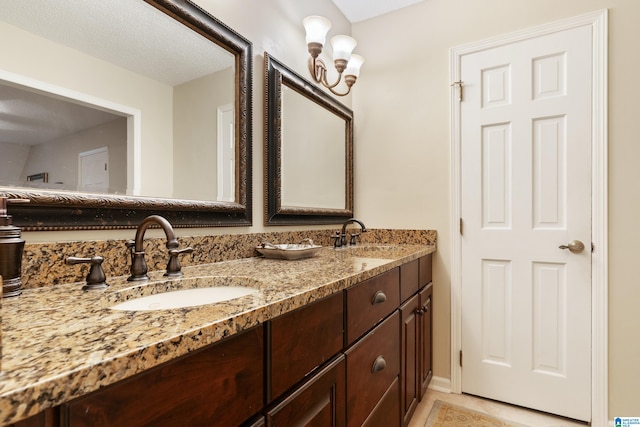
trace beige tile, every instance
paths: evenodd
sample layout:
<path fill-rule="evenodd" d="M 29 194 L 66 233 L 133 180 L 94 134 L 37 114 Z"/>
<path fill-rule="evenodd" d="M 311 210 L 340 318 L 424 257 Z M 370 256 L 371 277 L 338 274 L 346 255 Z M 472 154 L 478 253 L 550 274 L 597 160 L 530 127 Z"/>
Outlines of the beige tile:
<path fill-rule="evenodd" d="M 588 424 L 550 415 L 548 414 L 519 407 L 507 404 L 464 394 L 458 394 L 444 393 L 432 390 L 429 390 L 426 396 L 418 406 L 414 415 L 408 427 L 424 427 L 429 414 L 435 400 L 439 400 L 481 412 L 504 419 L 534 427 L 586 427 Z"/>

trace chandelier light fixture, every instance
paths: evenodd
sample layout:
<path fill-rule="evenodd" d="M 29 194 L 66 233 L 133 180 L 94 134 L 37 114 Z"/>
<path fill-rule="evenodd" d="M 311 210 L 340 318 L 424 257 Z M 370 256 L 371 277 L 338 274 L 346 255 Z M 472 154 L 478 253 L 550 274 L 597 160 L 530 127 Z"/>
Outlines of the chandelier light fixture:
<path fill-rule="evenodd" d="M 337 96 L 344 96 L 348 94 L 355 83 L 359 75 L 360 69 L 364 61 L 363 57 L 352 53 L 357 43 L 355 39 L 349 36 L 343 35 L 338 35 L 331 38 L 331 44 L 333 48 L 333 58 L 335 67 L 338 73 L 338 78 L 333 84 L 329 83 L 327 79 L 327 68 L 324 62 L 319 56 L 322 52 L 323 47 L 325 43 L 327 33 L 331 27 L 331 22 L 326 18 L 319 16 L 310 16 L 303 19 L 303 24 L 306 31 L 306 41 L 310 55 L 309 62 L 309 70 L 314 80 L 324 86 Z M 335 90 L 336 86 L 341 82 L 343 77 L 347 88 L 346 92 L 342 93 Z"/>

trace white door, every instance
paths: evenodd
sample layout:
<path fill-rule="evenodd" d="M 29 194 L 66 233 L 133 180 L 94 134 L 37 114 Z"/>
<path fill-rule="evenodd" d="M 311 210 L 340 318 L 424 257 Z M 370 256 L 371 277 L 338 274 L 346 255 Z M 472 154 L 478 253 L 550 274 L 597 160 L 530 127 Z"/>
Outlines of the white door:
<path fill-rule="evenodd" d="M 107 192 L 109 188 L 109 162 L 108 147 L 103 147 L 98 149 L 83 152 L 79 154 L 79 190 L 87 192 Z"/>
<path fill-rule="evenodd" d="M 461 58 L 461 75 L 464 99 L 460 106 L 461 144 L 461 210 L 463 222 L 461 292 L 462 332 L 462 391 L 576 419 L 589 420 L 591 415 L 591 236 L 591 27 L 579 27 L 478 52 Z M 575 253 L 558 247 L 574 240 L 584 242 L 585 250 Z"/>

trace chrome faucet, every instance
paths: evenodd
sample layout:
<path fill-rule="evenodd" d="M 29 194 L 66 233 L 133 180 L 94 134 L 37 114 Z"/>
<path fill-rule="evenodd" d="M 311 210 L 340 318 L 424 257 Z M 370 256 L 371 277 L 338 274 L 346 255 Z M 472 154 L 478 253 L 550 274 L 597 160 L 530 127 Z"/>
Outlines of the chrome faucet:
<path fill-rule="evenodd" d="M 164 276 L 175 277 L 179 277 L 183 275 L 179 261 L 177 256 L 183 253 L 189 253 L 194 250 L 190 247 L 179 250 L 179 244 L 175 236 L 174 230 L 171 225 L 164 217 L 157 215 L 152 215 L 145 218 L 140 224 L 137 229 L 134 241 L 127 242 L 127 246 L 131 252 L 131 274 L 127 280 L 130 281 L 140 281 L 149 279 L 145 257 L 143 244 L 145 231 L 152 225 L 157 223 L 163 230 L 167 240 L 166 244 L 169 254 L 169 259 Z"/>
<path fill-rule="evenodd" d="M 353 223 L 357 223 L 361 229 L 361 233 L 352 233 L 350 236 L 349 245 L 356 245 L 356 240 L 360 235 L 362 233 L 367 232 L 365 225 L 360 221 L 354 218 L 351 218 L 344 222 L 342 226 L 341 232 L 335 236 L 334 248 L 335 247 L 347 246 L 346 235 L 346 228 L 348 224 Z"/>

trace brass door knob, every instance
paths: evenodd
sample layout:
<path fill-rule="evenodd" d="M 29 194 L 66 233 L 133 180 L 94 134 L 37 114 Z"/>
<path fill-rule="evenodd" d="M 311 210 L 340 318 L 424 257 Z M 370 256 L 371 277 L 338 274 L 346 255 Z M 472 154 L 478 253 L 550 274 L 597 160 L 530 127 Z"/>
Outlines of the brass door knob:
<path fill-rule="evenodd" d="M 581 253 L 585 248 L 585 246 L 581 241 L 577 240 L 573 240 L 566 245 L 560 245 L 559 248 L 562 249 L 568 249 L 573 253 Z"/>

